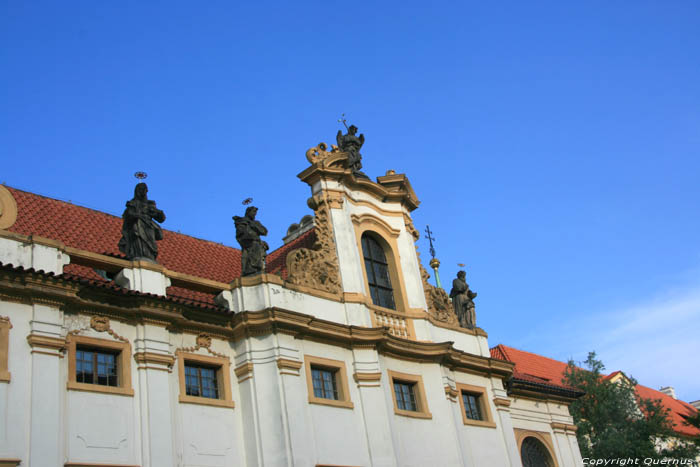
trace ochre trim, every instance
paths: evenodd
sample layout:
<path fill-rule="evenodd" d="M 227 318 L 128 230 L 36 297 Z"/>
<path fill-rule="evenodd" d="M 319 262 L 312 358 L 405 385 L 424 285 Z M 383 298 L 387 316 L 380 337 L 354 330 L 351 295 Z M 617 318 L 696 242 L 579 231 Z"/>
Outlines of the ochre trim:
<path fill-rule="evenodd" d="M 9 370 L 9 332 L 12 327 L 9 317 L 0 316 L 0 382 L 11 382 L 11 374 Z"/>
<path fill-rule="evenodd" d="M 247 362 L 240 365 L 234 369 L 234 373 L 235 373 L 237 377 L 238 383 L 242 383 L 244 381 L 253 377 L 253 373 L 254 365 L 252 362 Z"/>
<path fill-rule="evenodd" d="M 17 216 L 18 210 L 16 201 L 10 191 L 4 186 L 0 184 L 0 229 L 8 229 L 15 223 Z"/>
<path fill-rule="evenodd" d="M 346 365 L 343 361 L 305 355 L 304 358 L 304 365 L 306 378 L 308 397 L 308 403 L 326 405 L 336 407 L 353 409 L 354 405 L 350 398 Z M 313 366 L 333 371 L 336 378 L 336 384 L 338 392 L 338 400 L 331 399 L 319 398 L 314 395 L 311 368 Z"/>
<path fill-rule="evenodd" d="M 81 285 L 63 278 L 30 271 L 0 269 L 0 293 L 3 299 L 25 303 L 40 297 L 66 309 L 89 310 L 124 320 L 147 322 L 183 332 L 199 333 L 204 332 L 214 335 L 233 343 L 254 336 L 279 333 L 301 336 L 305 339 L 337 345 L 349 348 L 374 348 L 381 354 L 404 360 L 425 363 L 438 363 L 450 367 L 453 371 L 505 378 L 512 376 L 514 363 L 471 354 L 455 349 L 451 342 L 434 343 L 413 341 L 395 337 L 383 328 L 354 326 L 328 321 L 305 314 L 276 307 L 254 312 L 240 312 L 232 316 L 193 309 L 185 305 L 146 295 L 127 295 Z M 62 340 L 49 338 L 53 349 L 62 349 L 66 345 Z M 34 335 L 27 341 L 38 343 L 47 337 Z M 543 400 L 540 393 L 538 400 Z"/>
<path fill-rule="evenodd" d="M 15 467 L 20 465 L 21 463 L 21 459 L 5 458 L 1 458 L 0 461 L 0 467 Z"/>
<path fill-rule="evenodd" d="M 69 364 L 68 373 L 67 389 L 72 390 L 102 393 L 129 396 L 133 396 L 134 392 L 132 387 L 131 372 L 131 345 L 127 342 L 109 340 L 69 334 L 65 340 L 68 350 L 68 360 Z M 85 383 L 80 383 L 76 381 L 76 350 L 79 345 L 99 350 L 101 349 L 118 352 L 117 360 L 118 382 L 118 386 L 116 387 Z"/>
<path fill-rule="evenodd" d="M 277 360 L 277 366 L 281 374 L 287 374 L 297 376 L 299 376 L 299 369 L 303 366 L 303 362 L 279 357 Z"/>
<path fill-rule="evenodd" d="M 533 437 L 539 440 L 546 448 L 550 457 L 554 464 L 554 467 L 558 467 L 559 465 L 552 440 L 551 434 L 547 432 L 542 432 L 530 430 L 514 428 L 514 431 L 518 448 L 518 453 L 522 456 L 522 444 L 525 438 L 529 437 Z"/>
<path fill-rule="evenodd" d="M 500 407 L 510 407 L 511 405 L 511 400 L 506 398 L 496 397 L 493 400 L 495 406 Z"/>
<path fill-rule="evenodd" d="M 179 383 L 179 402 L 230 408 L 234 408 L 235 404 L 232 398 L 230 379 L 230 362 L 229 358 L 219 357 L 207 355 L 202 355 L 177 351 L 176 356 L 178 369 Z M 197 364 L 210 366 L 216 368 L 219 399 L 214 399 L 205 397 L 191 396 L 186 394 L 185 364 L 188 362 Z"/>
<path fill-rule="evenodd" d="M 65 339 L 33 334 L 27 335 L 27 340 L 29 344 L 32 348 L 41 348 L 54 350 L 59 351 L 63 351 L 66 347 L 66 341 Z"/>
<path fill-rule="evenodd" d="M 558 422 L 553 422 L 549 425 L 551 426 L 553 431 L 568 432 L 576 433 L 577 429 L 578 429 L 576 425 L 569 424 Z"/>
<path fill-rule="evenodd" d="M 364 213 L 359 215 L 355 214 L 351 214 L 351 219 L 354 224 L 359 226 L 362 225 L 367 225 L 371 230 L 371 226 L 372 227 L 378 228 L 390 236 L 394 238 L 398 238 L 401 232 L 399 229 L 395 229 L 382 219 L 373 214 L 368 213 Z"/>
<path fill-rule="evenodd" d="M 390 370 L 386 370 L 390 381 L 389 390 L 391 391 L 395 414 L 415 418 L 428 419 L 432 419 L 432 415 L 429 410 L 422 378 L 422 376 L 397 372 Z M 414 389 L 414 394 L 416 401 L 417 411 L 413 411 L 398 409 L 394 387 L 394 380 L 412 384 Z"/>
<path fill-rule="evenodd" d="M 149 363 L 165 365 L 170 367 L 174 364 L 175 360 L 174 356 L 168 354 L 164 354 L 152 352 L 138 352 L 134 354 L 134 359 L 139 363 Z"/>
<path fill-rule="evenodd" d="M 486 388 L 472 385 L 457 383 L 456 386 L 462 417 L 464 425 L 481 426 L 481 427 L 496 428 L 496 424 L 492 416 L 487 392 Z M 480 404 L 481 410 L 484 420 L 474 420 L 467 418 L 462 395 L 464 393 L 471 394 L 477 396 L 477 402 Z"/>
<path fill-rule="evenodd" d="M 354 380 L 358 383 L 377 383 L 376 386 L 379 386 L 380 384 L 382 373 L 380 372 L 355 372 L 353 375 Z M 369 384 L 365 384 L 362 386 L 370 386 Z"/>

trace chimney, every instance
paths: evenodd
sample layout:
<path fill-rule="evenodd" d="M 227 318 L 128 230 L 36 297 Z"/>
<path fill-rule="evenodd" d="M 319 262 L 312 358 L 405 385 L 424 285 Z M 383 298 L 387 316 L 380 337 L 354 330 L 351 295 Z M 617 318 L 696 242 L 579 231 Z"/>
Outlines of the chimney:
<path fill-rule="evenodd" d="M 690 406 L 691 405 L 697 409 L 700 410 L 700 400 L 695 400 L 697 401 L 690 402 Z"/>
<path fill-rule="evenodd" d="M 674 388 L 669 386 L 670 387 L 664 387 L 660 389 L 660 393 L 661 392 L 673 398 L 673 399 L 677 399 L 675 393 Z"/>

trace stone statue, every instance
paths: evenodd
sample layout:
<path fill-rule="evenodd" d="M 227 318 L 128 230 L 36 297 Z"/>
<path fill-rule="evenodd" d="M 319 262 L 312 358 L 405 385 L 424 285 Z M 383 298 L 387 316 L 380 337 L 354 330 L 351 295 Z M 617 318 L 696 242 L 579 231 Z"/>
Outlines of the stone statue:
<path fill-rule="evenodd" d="M 358 128 L 354 125 L 352 125 L 348 128 L 348 132 L 346 135 L 342 135 L 342 131 L 339 130 L 336 137 L 339 150 L 349 154 L 348 161 L 348 166 L 356 177 L 370 178 L 360 170 L 362 168 L 361 159 L 362 157 L 359 151 L 364 143 L 365 139 L 363 134 L 356 136 Z"/>
<path fill-rule="evenodd" d="M 461 327 L 471 329 L 475 328 L 475 306 L 473 300 L 478 294 L 470 290 L 469 286 L 466 282 L 466 272 L 462 270 L 457 273 L 457 278 L 453 280 L 453 286 L 450 293 L 454 310 L 458 318 Z"/>
<path fill-rule="evenodd" d="M 126 202 L 126 208 L 122 216 L 123 221 L 122 236 L 118 244 L 119 250 L 126 255 L 129 260 L 147 260 L 155 262 L 158 254 L 158 250 L 156 242 L 163 239 L 163 232 L 158 222 L 165 222 L 165 213 L 156 207 L 156 202 L 147 199 L 148 186 L 142 182 L 136 185 L 133 199 Z"/>
<path fill-rule="evenodd" d="M 253 206 L 249 206 L 246 210 L 244 217 L 237 216 L 233 216 L 236 229 L 236 239 L 239 243 L 242 250 L 242 276 L 249 276 L 263 273 L 265 268 L 265 259 L 269 245 L 259 237 L 267 235 L 268 231 L 260 222 L 255 219 L 258 209 Z"/>

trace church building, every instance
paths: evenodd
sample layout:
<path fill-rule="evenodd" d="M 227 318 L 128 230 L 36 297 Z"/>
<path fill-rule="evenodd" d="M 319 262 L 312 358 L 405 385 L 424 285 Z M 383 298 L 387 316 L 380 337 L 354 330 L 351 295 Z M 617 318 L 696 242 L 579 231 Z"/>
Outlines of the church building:
<path fill-rule="evenodd" d="M 519 372 L 503 352 L 490 351 L 487 332 L 478 326 L 468 288 L 451 299 L 443 289 L 432 286 L 415 246 L 419 236 L 410 215 L 420 204 L 407 176 L 390 171 L 372 181 L 361 170 L 359 149 L 364 140 L 350 129 L 331 149 L 322 143 L 306 152 L 308 166 L 297 177 L 310 188 L 308 203 L 314 214 L 288 230 L 283 247 L 269 253 L 259 236 L 267 234 L 251 205 L 244 216 L 236 218 L 238 249 L 159 228 L 165 215 L 148 196 L 146 184 L 140 183 L 122 218 L 10 187 L 0 185 L 0 466 L 65 467 L 365 466 L 564 467 L 583 465 L 568 404 L 583 394 L 558 382 Z"/>

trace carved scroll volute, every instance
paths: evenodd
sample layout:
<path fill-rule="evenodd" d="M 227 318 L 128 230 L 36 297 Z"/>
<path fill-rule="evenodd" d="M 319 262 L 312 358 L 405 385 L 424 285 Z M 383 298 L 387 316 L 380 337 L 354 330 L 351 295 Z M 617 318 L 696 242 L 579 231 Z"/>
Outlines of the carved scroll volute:
<path fill-rule="evenodd" d="M 335 294 L 339 294 L 342 290 L 335 242 L 331 224 L 329 201 L 322 198 L 315 197 L 309 200 L 309 204 L 315 211 L 314 223 L 315 227 L 316 241 L 312 249 L 302 248 L 290 252 L 287 256 L 286 261 L 288 274 L 287 281 L 293 284 L 301 285 Z"/>
<path fill-rule="evenodd" d="M 435 287 L 428 282 L 430 275 L 423 266 L 420 260 L 420 255 L 417 251 L 418 260 L 429 314 L 436 320 L 450 325 L 459 326 L 457 317 L 454 312 L 449 296 L 444 289 Z"/>
<path fill-rule="evenodd" d="M 306 152 L 306 158 L 311 164 L 315 164 L 320 162 L 324 160 L 330 156 L 332 151 L 327 151 L 327 147 L 326 143 L 321 142 L 315 147 L 310 148 Z"/>

